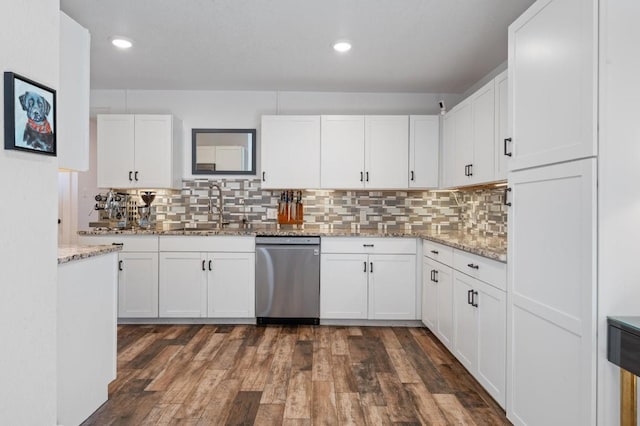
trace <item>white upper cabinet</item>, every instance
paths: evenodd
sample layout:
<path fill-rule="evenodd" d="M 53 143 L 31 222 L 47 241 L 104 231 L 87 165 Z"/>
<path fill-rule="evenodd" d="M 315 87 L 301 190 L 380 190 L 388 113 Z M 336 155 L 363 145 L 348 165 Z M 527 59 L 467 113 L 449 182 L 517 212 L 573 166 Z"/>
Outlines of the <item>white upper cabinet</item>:
<path fill-rule="evenodd" d="M 452 111 L 445 115 L 443 119 L 442 144 L 442 166 L 440 170 L 441 180 L 441 187 L 450 187 L 455 186 L 454 180 L 455 164 L 455 126 L 456 114 Z"/>
<path fill-rule="evenodd" d="M 509 109 L 508 106 L 508 71 L 505 71 L 495 78 L 495 171 L 495 180 L 507 180 L 508 160 L 510 157 L 510 131 L 508 116 Z"/>
<path fill-rule="evenodd" d="M 322 116 L 321 118 L 321 187 L 329 189 L 347 189 L 362 188 L 364 184 L 365 121 L 363 115 L 335 116 Z"/>
<path fill-rule="evenodd" d="M 409 188 L 437 188 L 439 183 L 439 116 L 424 116 L 412 115 L 409 119 Z"/>
<path fill-rule="evenodd" d="M 455 111 L 454 126 L 454 163 L 455 169 L 453 175 L 453 181 L 456 186 L 464 185 L 469 183 L 469 167 L 473 165 L 473 109 L 470 101 L 466 101 Z"/>
<path fill-rule="evenodd" d="M 365 188 L 386 189 L 407 188 L 408 164 L 408 137 L 409 127 L 408 116 L 365 116 Z"/>
<path fill-rule="evenodd" d="M 477 184 L 490 182 L 494 180 L 495 146 L 495 79 L 487 84 L 472 96 L 471 100 L 473 115 L 473 159 L 469 168 L 469 179 L 472 184 Z"/>
<path fill-rule="evenodd" d="M 408 185 L 409 131 L 409 116 L 322 116 L 321 160 L 322 168 L 321 178 L 322 188 L 331 189 L 406 189 Z"/>
<path fill-rule="evenodd" d="M 509 100 L 512 122 L 512 157 L 509 163 L 510 171 L 597 155 L 596 113 L 597 57 L 596 7 L 593 1 L 577 0 L 542 0 L 537 2 L 509 26 Z"/>
<path fill-rule="evenodd" d="M 101 188 L 179 188 L 181 177 L 181 127 L 180 122 L 170 115 L 145 115 L 115 114 L 113 115 L 98 115 L 97 124 L 97 186 Z"/>
<path fill-rule="evenodd" d="M 285 188 L 320 188 L 320 116 L 262 116 L 261 135 L 261 146 L 262 188 L 280 189 Z"/>
<path fill-rule="evenodd" d="M 453 136 L 454 171 L 451 175 L 451 186 L 463 186 L 489 182 L 494 180 L 494 128 L 495 124 L 494 111 L 494 81 L 491 81 L 449 112 L 454 115 L 453 123 L 454 127 Z"/>
<path fill-rule="evenodd" d="M 87 171 L 89 167 L 89 136 L 90 66 L 90 35 L 88 31 L 62 12 L 60 12 L 60 79 L 57 94 L 57 102 L 58 106 L 56 123 L 58 168 L 79 171 Z"/>

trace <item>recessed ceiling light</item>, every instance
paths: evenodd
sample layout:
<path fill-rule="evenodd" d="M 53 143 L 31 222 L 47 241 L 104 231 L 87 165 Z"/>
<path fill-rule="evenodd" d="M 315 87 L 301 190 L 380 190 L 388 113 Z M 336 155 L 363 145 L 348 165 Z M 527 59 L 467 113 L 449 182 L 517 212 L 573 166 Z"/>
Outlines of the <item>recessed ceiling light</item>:
<path fill-rule="evenodd" d="M 125 37 L 116 36 L 111 39 L 112 44 L 117 47 L 122 49 L 126 49 L 131 48 L 133 43 L 130 39 L 124 38 Z"/>
<path fill-rule="evenodd" d="M 346 41 L 338 41 L 333 45 L 333 49 L 337 52 L 342 53 L 348 52 L 351 48 L 352 46 L 350 42 Z"/>

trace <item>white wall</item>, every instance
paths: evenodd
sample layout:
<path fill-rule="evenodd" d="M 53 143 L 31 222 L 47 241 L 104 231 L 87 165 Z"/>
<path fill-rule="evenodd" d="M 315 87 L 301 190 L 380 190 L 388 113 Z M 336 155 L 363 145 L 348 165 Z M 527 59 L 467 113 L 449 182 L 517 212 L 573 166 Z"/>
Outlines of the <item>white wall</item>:
<path fill-rule="evenodd" d="M 606 317 L 614 315 L 640 315 L 640 268 L 638 244 L 640 236 L 640 123 L 638 119 L 640 92 L 640 56 L 636 53 L 640 40 L 640 27 L 637 22 L 640 17 L 640 3 L 636 0 L 600 0 L 600 31 L 600 90 L 599 183 L 599 243 L 598 386 L 598 423 L 602 425 L 618 424 L 619 408 L 619 369 L 607 361 L 606 351 L 607 339 Z"/>
<path fill-rule="evenodd" d="M 0 211 L 0 343 L 0 425 L 56 425 L 56 345 L 57 209 L 57 159 L 53 157 L 0 149 L 0 190 L 11 203 L 5 202 Z M 18 1 L 3 1 L 0 7 L 0 70 L 18 73 L 53 88 L 58 87 L 59 69 L 59 0 L 22 0 Z M 4 110 L 0 115 L 0 128 L 4 128 Z M 0 91 L 4 100 L 3 84 Z M 0 136 L 4 144 L 4 132 Z"/>

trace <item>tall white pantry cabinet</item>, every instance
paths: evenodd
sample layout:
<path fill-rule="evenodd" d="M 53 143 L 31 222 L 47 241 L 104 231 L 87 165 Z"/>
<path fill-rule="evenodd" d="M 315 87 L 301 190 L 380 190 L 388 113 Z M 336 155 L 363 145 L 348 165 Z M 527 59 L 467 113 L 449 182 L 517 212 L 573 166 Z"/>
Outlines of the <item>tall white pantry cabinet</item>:
<path fill-rule="evenodd" d="M 510 204 L 508 226 L 509 249 L 508 258 L 507 347 L 507 416 L 516 425 L 596 425 L 596 404 L 597 232 L 597 168 L 598 0 L 539 0 L 509 27 L 508 77 L 512 138 L 506 202 Z"/>

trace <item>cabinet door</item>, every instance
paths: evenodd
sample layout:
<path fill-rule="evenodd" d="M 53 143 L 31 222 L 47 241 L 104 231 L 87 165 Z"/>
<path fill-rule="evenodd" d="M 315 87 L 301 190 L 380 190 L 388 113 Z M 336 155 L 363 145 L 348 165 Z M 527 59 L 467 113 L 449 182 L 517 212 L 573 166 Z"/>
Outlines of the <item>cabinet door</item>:
<path fill-rule="evenodd" d="M 131 253 L 121 252 L 119 255 L 118 288 L 118 316 L 124 318 L 151 318 L 158 317 L 158 253 L 143 252 Z"/>
<path fill-rule="evenodd" d="M 170 188 L 172 184 L 172 115 L 135 115 L 135 159 L 134 186 L 142 188 Z"/>
<path fill-rule="evenodd" d="M 320 315 L 321 319 L 366 319 L 368 314 L 367 308 L 368 304 L 368 256 L 364 254 L 321 254 Z"/>
<path fill-rule="evenodd" d="M 513 128 L 513 156 L 509 164 L 510 171 L 597 155 L 597 37 L 596 20 L 597 2 L 593 0 L 542 0 L 537 2 L 509 26 L 508 34 L 509 46 L 508 62 L 510 105 Z"/>
<path fill-rule="evenodd" d="M 364 187 L 364 172 L 365 132 L 364 116 L 321 116 L 321 187 L 329 189 L 351 189 Z"/>
<path fill-rule="evenodd" d="M 407 179 L 408 174 L 409 142 L 408 134 L 409 130 L 408 116 L 365 116 L 365 187 L 375 189 L 388 189 L 407 188 L 408 184 Z"/>
<path fill-rule="evenodd" d="M 444 116 L 443 121 L 442 153 L 441 182 L 441 187 L 444 188 L 455 186 L 456 159 L 455 142 L 455 121 L 456 111 L 451 111 Z"/>
<path fill-rule="evenodd" d="M 126 188 L 132 186 L 134 167 L 134 116 L 127 114 L 121 115 L 97 115 L 97 187 L 102 188 Z"/>
<path fill-rule="evenodd" d="M 471 101 L 473 121 L 472 127 L 473 131 L 473 156 L 472 165 L 469 171 L 471 175 L 469 180 L 471 184 L 476 184 L 489 182 L 494 180 L 495 157 L 494 153 L 495 141 L 495 115 L 494 111 L 495 107 L 495 98 L 494 81 L 492 80 L 474 94 Z"/>
<path fill-rule="evenodd" d="M 454 342 L 454 354 L 459 361 L 472 373 L 476 370 L 477 364 L 477 309 L 473 306 L 474 300 L 478 299 L 474 292 L 476 291 L 474 284 L 476 280 L 459 272 L 455 271 L 453 275 L 454 277 Z"/>
<path fill-rule="evenodd" d="M 426 257 L 423 257 L 423 265 L 422 272 L 423 276 L 422 281 L 422 321 L 434 334 L 437 327 L 438 303 L 438 298 L 437 291 L 438 291 L 436 274 L 438 267 L 436 262 Z"/>
<path fill-rule="evenodd" d="M 473 109 L 470 100 L 466 100 L 456 108 L 454 120 L 455 131 L 454 136 L 454 147 L 455 153 L 454 166 L 454 170 L 452 174 L 452 186 L 461 186 L 470 184 L 469 167 L 473 165 L 474 151 L 473 120 Z"/>
<path fill-rule="evenodd" d="M 437 267 L 436 279 L 438 312 L 437 313 L 437 327 L 435 331 L 436 334 L 443 344 L 449 348 L 453 353 L 454 349 L 453 344 L 454 340 L 453 311 L 453 269 L 444 265 Z"/>
<path fill-rule="evenodd" d="M 208 282 L 208 317 L 232 318 L 236 317 L 247 318 L 255 316 L 255 253 L 213 253 L 208 256 L 207 267 L 209 271 Z"/>
<path fill-rule="evenodd" d="M 369 319 L 416 319 L 416 255 L 369 255 Z"/>
<path fill-rule="evenodd" d="M 495 169 L 495 180 L 506 180 L 507 174 L 509 154 L 511 149 L 511 144 L 504 141 L 510 137 L 510 133 L 508 119 L 508 84 L 507 71 L 505 71 L 495 78 L 495 130 L 496 134 L 494 147 Z"/>
<path fill-rule="evenodd" d="M 439 181 L 439 128 L 440 116 L 410 116 L 409 157 L 409 188 L 437 188 Z"/>
<path fill-rule="evenodd" d="M 207 313 L 207 255 L 197 252 L 162 252 L 160 256 L 159 301 L 159 317 L 204 317 Z"/>
<path fill-rule="evenodd" d="M 503 291 L 478 281 L 475 286 L 477 293 L 475 300 L 477 307 L 477 366 L 474 375 L 492 397 L 504 408 L 505 404 L 506 384 L 506 293 Z"/>
<path fill-rule="evenodd" d="M 89 167 L 89 143 L 90 134 L 89 130 L 90 120 L 89 116 L 90 106 L 90 35 L 88 31 L 64 13 L 60 11 L 60 77 L 57 95 L 57 111 L 56 123 L 58 168 L 79 171 L 87 171 Z"/>
<path fill-rule="evenodd" d="M 320 116 L 263 116 L 261 131 L 261 148 L 262 188 L 320 188 Z"/>
<path fill-rule="evenodd" d="M 589 159 L 509 173 L 509 184 L 511 188 L 508 228 L 509 247 L 508 254 L 508 349 L 508 416 L 515 424 L 571 424 L 588 425 L 595 424 L 596 342 L 596 235 L 596 159 Z"/>

